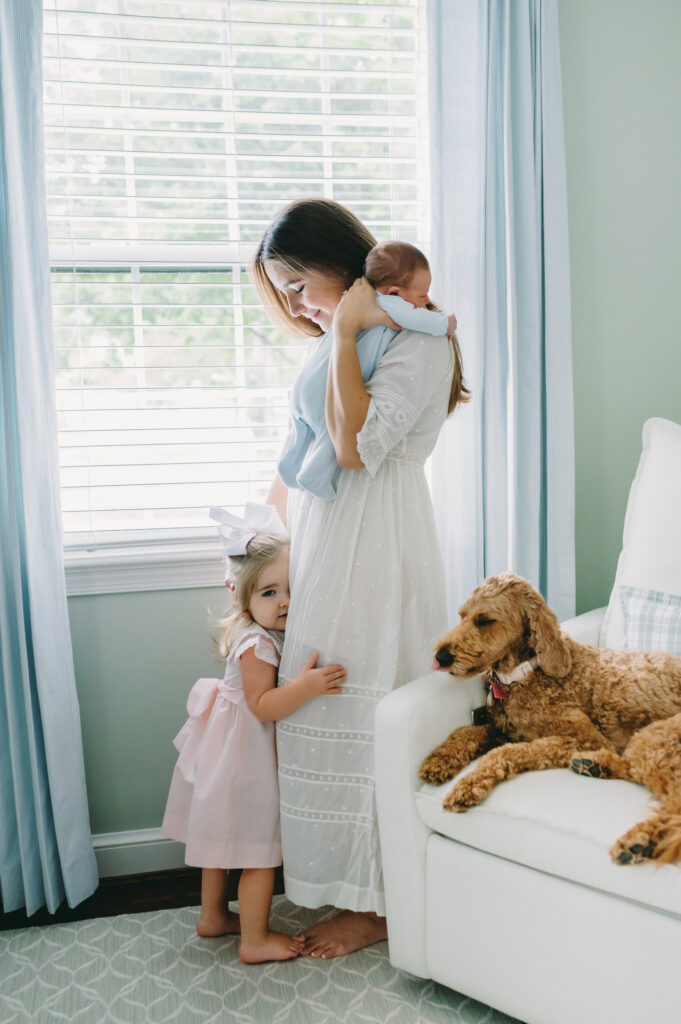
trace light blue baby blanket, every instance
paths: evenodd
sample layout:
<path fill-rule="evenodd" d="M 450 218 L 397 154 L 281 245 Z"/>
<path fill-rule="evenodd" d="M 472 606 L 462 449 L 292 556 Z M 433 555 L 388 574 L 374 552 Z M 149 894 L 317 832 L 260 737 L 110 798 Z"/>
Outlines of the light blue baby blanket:
<path fill-rule="evenodd" d="M 287 487 L 305 489 L 326 501 L 334 501 L 340 469 L 325 420 L 325 397 L 329 362 L 333 341 L 332 330 L 317 340 L 310 342 L 310 348 L 292 388 L 291 397 L 291 419 L 289 431 L 278 465 L 279 476 Z M 377 294 L 378 303 L 394 321 L 410 329 L 438 336 L 445 334 L 447 329 L 446 314 L 415 307 L 398 296 Z M 368 382 L 375 372 L 378 362 L 398 333 L 387 327 L 377 326 L 358 332 L 356 344 L 363 381 Z"/>

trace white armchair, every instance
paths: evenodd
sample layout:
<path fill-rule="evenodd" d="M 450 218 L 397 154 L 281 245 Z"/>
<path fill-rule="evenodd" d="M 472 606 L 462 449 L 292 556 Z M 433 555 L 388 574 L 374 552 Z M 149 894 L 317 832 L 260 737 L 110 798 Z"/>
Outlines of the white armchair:
<path fill-rule="evenodd" d="M 386 896 L 390 959 L 393 965 L 418 976 L 433 979 L 503 1011 L 528 1024 L 677 1024 L 681 1018 L 681 868 L 675 864 L 656 868 L 650 863 L 626 867 L 613 865 L 607 850 L 617 837 L 650 812 L 651 796 L 644 788 L 624 781 L 586 778 L 564 769 L 531 773 L 503 782 L 481 805 L 464 814 L 444 813 L 440 802 L 453 783 L 435 787 L 420 784 L 417 771 L 423 758 L 454 729 L 469 722 L 471 709 L 484 702 L 480 678 L 460 682 L 445 674 L 432 672 L 385 697 L 378 706 L 376 724 L 376 785 Z M 660 465 L 655 424 L 662 424 L 668 451 L 657 484 L 681 489 L 681 427 L 657 419 L 645 425 L 643 455 L 630 497 L 624 544 L 611 606 L 619 583 L 645 585 L 629 556 L 635 550 L 639 566 L 656 565 L 654 555 L 641 556 L 639 510 L 644 495 L 647 510 L 669 507 L 670 495 L 652 494 L 651 465 Z M 656 577 L 645 584 L 681 594 L 681 530 L 672 542 L 659 523 L 646 523 L 649 545 L 664 545 L 668 556 L 658 560 L 666 574 L 664 589 Z M 603 608 L 563 623 L 563 628 L 579 641 L 598 646 L 607 623 Z M 678 549 L 676 590 L 669 583 L 669 561 L 675 563 L 674 542 Z"/>

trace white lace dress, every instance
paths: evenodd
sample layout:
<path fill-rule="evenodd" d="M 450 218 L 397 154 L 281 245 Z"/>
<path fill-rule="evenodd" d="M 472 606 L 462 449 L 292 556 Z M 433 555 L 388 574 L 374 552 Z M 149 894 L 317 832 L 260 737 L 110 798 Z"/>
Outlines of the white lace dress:
<path fill-rule="evenodd" d="M 320 651 L 320 664 L 340 662 L 349 670 L 342 694 L 314 698 L 277 726 L 283 857 L 287 896 L 296 904 L 308 907 L 329 906 L 385 914 L 374 788 L 374 717 L 376 704 L 384 694 L 425 672 L 432 662 L 434 640 L 447 629 L 444 582 L 432 508 L 423 465 L 446 417 L 453 366 L 452 348 L 448 340 L 403 330 L 383 357 L 368 385 L 372 401 L 357 444 L 365 469 L 341 471 L 336 501 L 326 502 L 302 490 L 289 490 L 288 523 L 291 534 L 291 600 L 278 685 L 294 679 L 312 650 Z"/>

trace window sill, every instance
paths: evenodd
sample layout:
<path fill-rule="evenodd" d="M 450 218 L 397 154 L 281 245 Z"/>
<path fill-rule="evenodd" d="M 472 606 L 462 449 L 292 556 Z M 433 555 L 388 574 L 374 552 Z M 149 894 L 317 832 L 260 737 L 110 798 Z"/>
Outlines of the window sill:
<path fill-rule="evenodd" d="M 224 562 L 218 543 L 180 544 L 65 552 L 65 568 L 67 595 L 72 596 L 179 589 L 215 587 L 224 585 L 225 571 Z"/>

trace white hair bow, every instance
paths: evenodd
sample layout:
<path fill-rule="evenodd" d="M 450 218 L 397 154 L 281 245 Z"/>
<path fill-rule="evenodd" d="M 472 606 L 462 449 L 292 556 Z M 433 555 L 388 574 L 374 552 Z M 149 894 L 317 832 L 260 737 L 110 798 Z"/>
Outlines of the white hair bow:
<path fill-rule="evenodd" d="M 248 502 L 245 506 L 243 518 L 227 512 L 223 509 L 215 506 L 210 508 L 210 517 L 219 523 L 218 531 L 221 539 L 224 555 L 229 556 L 246 555 L 248 543 L 259 533 L 264 533 L 288 536 L 288 533 L 275 507 L 271 505 L 264 505 Z"/>

